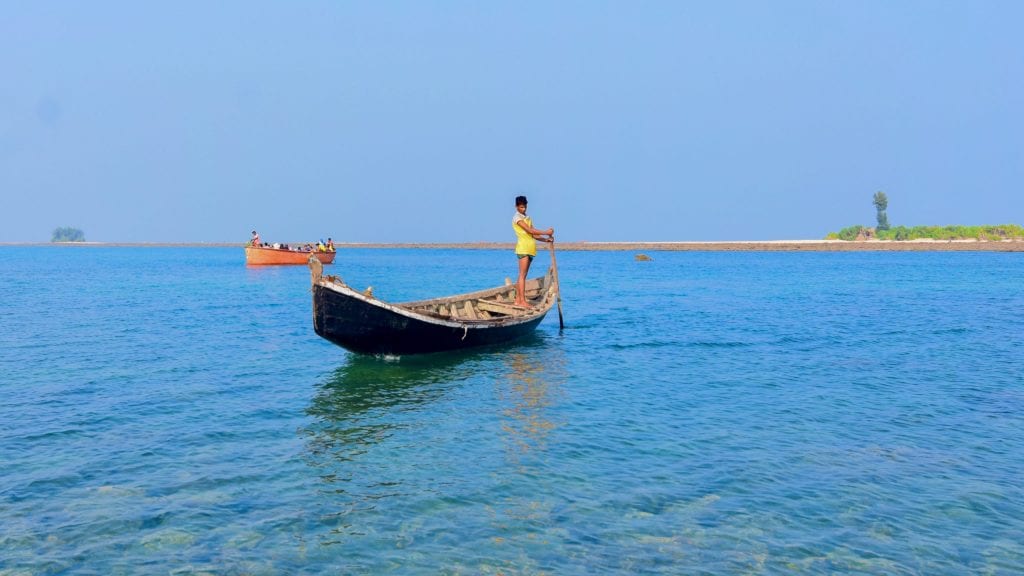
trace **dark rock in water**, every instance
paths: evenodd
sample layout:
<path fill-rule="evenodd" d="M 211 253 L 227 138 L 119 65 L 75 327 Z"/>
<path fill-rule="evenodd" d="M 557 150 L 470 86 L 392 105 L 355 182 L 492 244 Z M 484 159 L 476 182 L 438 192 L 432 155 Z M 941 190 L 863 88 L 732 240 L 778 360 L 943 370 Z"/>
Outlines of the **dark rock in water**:
<path fill-rule="evenodd" d="M 636 254 L 635 256 L 635 260 L 640 261 L 650 261 L 653 259 L 645 254 Z"/>

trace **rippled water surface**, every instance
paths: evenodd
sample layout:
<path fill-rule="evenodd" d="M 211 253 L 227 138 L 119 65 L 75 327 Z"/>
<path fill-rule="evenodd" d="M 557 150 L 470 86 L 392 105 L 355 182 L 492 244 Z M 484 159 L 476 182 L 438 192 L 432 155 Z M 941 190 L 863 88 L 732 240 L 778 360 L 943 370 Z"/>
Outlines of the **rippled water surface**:
<path fill-rule="evenodd" d="M 308 271 L 301 267 L 246 268 L 238 248 L 0 247 L 0 574 L 641 574 L 1021 574 L 1024 563 L 1024 255 L 993 253 L 651 253 L 653 261 L 640 263 L 630 252 L 567 252 L 558 254 L 566 329 L 560 333 L 555 311 L 525 342 L 466 353 L 387 359 L 355 356 L 317 337 L 312 330 Z M 386 300 L 411 300 L 496 285 L 515 272 L 514 256 L 496 251 L 367 249 L 342 251 L 330 271 Z"/>

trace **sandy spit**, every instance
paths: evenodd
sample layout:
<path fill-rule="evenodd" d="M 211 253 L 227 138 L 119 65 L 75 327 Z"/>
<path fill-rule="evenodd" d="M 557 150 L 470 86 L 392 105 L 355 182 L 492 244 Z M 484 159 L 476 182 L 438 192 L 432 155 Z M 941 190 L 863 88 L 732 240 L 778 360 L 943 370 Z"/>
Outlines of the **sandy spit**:
<path fill-rule="evenodd" d="M 767 241 L 720 241 L 711 242 L 691 241 L 669 242 L 558 242 L 555 248 L 560 251 L 628 251 L 645 252 L 668 251 L 762 251 L 787 252 L 906 251 L 979 251 L 1024 252 L 1024 240 L 984 241 L 971 240 L 939 241 L 930 240 L 898 241 L 784 240 Z M 390 249 L 397 248 L 444 249 L 513 250 L 514 243 L 489 242 L 471 242 L 465 243 L 337 243 L 338 250 L 353 249 Z M 2 246 L 122 247 L 245 247 L 243 243 L 120 243 L 114 242 L 48 243 L 0 243 Z M 538 251 L 545 251 L 546 245 L 538 244 Z"/>

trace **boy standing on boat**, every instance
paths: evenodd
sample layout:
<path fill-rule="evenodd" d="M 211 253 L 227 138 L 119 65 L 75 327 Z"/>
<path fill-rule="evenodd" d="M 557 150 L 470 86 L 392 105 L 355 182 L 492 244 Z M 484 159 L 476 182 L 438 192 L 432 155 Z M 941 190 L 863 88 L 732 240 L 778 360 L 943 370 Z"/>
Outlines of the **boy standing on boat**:
<path fill-rule="evenodd" d="M 553 242 L 553 228 L 542 230 L 533 228 L 532 219 L 526 215 L 527 207 L 527 199 L 524 195 L 515 197 L 516 213 L 513 218 L 513 226 L 517 239 L 515 253 L 518 259 L 518 276 L 516 288 L 515 304 L 522 307 L 530 307 L 525 297 L 525 288 L 526 278 L 532 261 L 536 255 L 536 241 Z"/>

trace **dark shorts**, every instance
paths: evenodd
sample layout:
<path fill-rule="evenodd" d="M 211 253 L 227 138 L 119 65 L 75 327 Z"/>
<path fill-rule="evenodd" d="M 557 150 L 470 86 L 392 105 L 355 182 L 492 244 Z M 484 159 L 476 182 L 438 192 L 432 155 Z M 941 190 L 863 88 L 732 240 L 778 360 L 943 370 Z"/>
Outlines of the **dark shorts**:
<path fill-rule="evenodd" d="M 534 259 L 534 255 L 520 254 L 517 253 L 516 255 L 518 259 L 529 258 L 530 262 Z"/>

